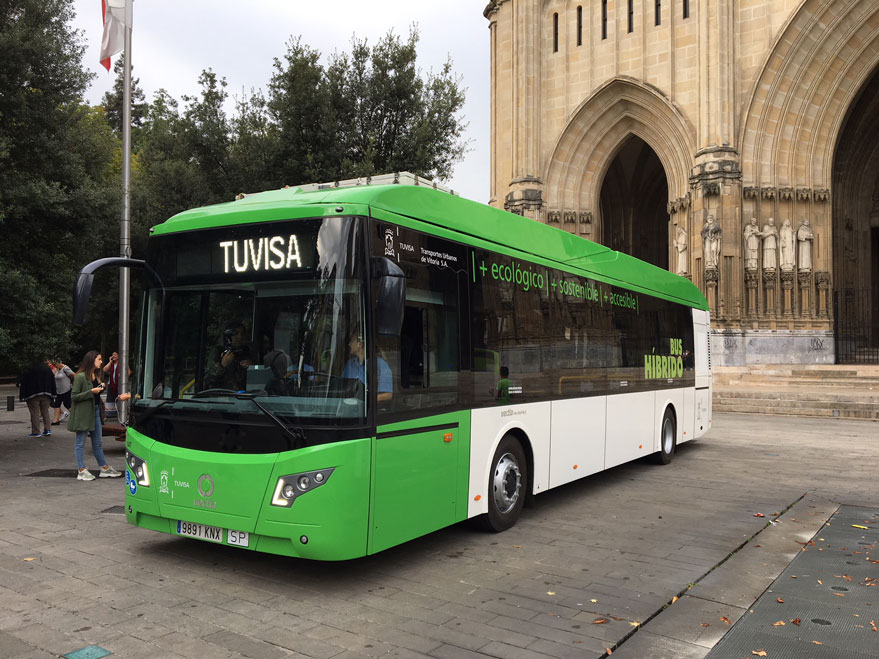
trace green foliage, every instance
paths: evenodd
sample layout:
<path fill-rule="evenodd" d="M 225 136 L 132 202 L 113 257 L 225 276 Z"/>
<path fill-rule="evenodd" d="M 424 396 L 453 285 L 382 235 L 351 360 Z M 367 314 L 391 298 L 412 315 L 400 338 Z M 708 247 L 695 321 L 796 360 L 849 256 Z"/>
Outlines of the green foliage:
<path fill-rule="evenodd" d="M 81 98 L 91 76 L 82 67 L 83 46 L 68 24 L 72 18 L 71 0 L 26 0 L 0 3 L 0 233 L 0 285 L 5 294 L 0 297 L 0 374 L 19 371 L 34 358 L 52 354 L 69 359 L 82 349 L 83 336 L 90 345 L 101 336 L 80 333 L 71 327 L 71 293 L 76 270 L 93 258 L 106 254 L 118 232 L 118 146 L 101 113 L 84 105 Z M 100 327 L 116 326 L 116 322 L 104 321 Z"/>
<path fill-rule="evenodd" d="M 390 33 L 373 45 L 354 38 L 350 53 L 333 53 L 323 65 L 320 53 L 296 38 L 287 42 L 285 55 L 274 61 L 274 72 L 266 93 L 257 90 L 234 100 L 231 118 L 226 80 L 207 68 L 198 78 L 199 91 L 178 101 L 161 89 L 149 104 L 133 79 L 131 214 L 132 256 L 144 258 L 149 228 L 188 208 L 232 200 L 238 193 L 405 170 L 430 178 L 447 178 L 466 150 L 460 111 L 465 97 L 448 61 L 438 73 L 422 74 L 417 67 L 418 32 L 413 29 L 406 40 Z M 92 76 L 83 68 L 81 35 L 70 29 L 72 0 L 0 0 L 0 233 L 0 291 L 0 375 L 20 371 L 34 358 L 57 356 L 74 363 L 91 347 L 107 352 L 116 348 L 118 320 L 118 272 L 100 272 L 96 276 L 87 321 L 82 328 L 71 327 L 72 289 L 77 271 L 92 260 L 118 253 L 121 204 L 122 59 L 116 60 L 114 89 L 104 95 L 102 106 L 91 108 L 82 99 Z M 132 273 L 132 308 L 136 309 L 140 277 Z"/>

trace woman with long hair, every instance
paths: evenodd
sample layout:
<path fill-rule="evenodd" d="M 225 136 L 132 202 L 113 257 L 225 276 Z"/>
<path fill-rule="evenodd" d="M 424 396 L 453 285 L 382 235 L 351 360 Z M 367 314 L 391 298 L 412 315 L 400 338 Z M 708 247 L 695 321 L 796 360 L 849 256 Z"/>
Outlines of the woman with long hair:
<path fill-rule="evenodd" d="M 121 473 L 108 465 L 102 449 L 102 425 L 100 396 L 104 389 L 104 385 L 99 378 L 103 361 L 101 354 L 97 351 L 89 351 L 83 359 L 75 375 L 72 390 L 72 407 L 67 427 L 71 431 L 76 433 L 74 453 L 78 469 L 77 479 L 87 481 L 94 480 L 95 476 L 84 467 L 84 447 L 86 435 L 90 435 L 93 453 L 100 467 L 99 477 L 120 477 Z M 130 394 L 119 394 L 119 400 L 129 400 Z"/>

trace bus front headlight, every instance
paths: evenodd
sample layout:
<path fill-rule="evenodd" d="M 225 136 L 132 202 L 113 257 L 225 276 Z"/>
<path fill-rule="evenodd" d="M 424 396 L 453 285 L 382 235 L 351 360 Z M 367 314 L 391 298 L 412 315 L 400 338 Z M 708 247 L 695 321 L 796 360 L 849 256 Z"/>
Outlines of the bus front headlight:
<path fill-rule="evenodd" d="M 290 507 L 298 497 L 326 483 L 335 468 L 324 469 L 283 476 L 278 479 L 271 502 L 272 506 L 285 507 Z"/>
<path fill-rule="evenodd" d="M 150 480 L 148 468 L 146 461 L 143 460 L 126 449 L 126 463 L 128 468 L 134 475 L 136 481 L 139 486 L 148 487 L 150 486 Z"/>

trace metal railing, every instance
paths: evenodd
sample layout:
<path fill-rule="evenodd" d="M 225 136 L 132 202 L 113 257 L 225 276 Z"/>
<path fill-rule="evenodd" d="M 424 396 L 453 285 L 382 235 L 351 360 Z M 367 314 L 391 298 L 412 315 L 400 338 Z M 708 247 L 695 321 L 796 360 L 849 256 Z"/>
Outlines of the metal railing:
<path fill-rule="evenodd" d="M 847 289 L 835 291 L 833 297 L 836 347 L 836 361 L 840 364 L 879 364 L 879 290 L 865 290 Z"/>

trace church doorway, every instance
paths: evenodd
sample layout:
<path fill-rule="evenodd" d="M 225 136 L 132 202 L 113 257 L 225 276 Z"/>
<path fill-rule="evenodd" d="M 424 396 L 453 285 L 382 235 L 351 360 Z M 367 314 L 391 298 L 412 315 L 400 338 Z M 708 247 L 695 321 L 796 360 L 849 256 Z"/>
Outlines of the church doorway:
<path fill-rule="evenodd" d="M 833 219 L 833 265 L 834 307 L 837 362 L 842 363 L 879 363 L 879 226 L 879 121 L 879 68 L 862 87 L 849 108 L 841 128 L 834 155 L 832 179 Z"/>
<path fill-rule="evenodd" d="M 611 248 L 634 256 L 667 270 L 669 264 L 668 193 L 668 182 L 662 163 L 653 149 L 639 137 L 632 135 L 625 140 L 608 168 L 601 188 L 599 210 L 601 218 L 601 242 Z"/>

